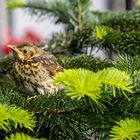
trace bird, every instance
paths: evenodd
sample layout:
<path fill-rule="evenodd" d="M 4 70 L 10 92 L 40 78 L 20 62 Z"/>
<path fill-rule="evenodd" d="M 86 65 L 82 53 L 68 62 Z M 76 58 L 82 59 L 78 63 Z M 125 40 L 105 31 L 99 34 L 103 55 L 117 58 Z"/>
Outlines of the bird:
<path fill-rule="evenodd" d="M 53 76 L 57 73 L 59 72 L 63 72 L 63 67 L 59 65 L 55 56 L 49 52 L 42 49 L 34 45 L 27 43 L 22 44 L 17 46 L 13 45 L 8 45 L 8 49 L 9 48 L 12 50 L 14 58 L 14 61 L 11 67 L 12 71 L 12 74 L 18 86 L 21 90 L 25 92 L 26 91 L 29 95 L 27 96 L 34 96 L 47 93 L 50 94 L 56 93 L 63 88 L 61 87 L 63 86 L 54 84 L 53 80 Z"/>

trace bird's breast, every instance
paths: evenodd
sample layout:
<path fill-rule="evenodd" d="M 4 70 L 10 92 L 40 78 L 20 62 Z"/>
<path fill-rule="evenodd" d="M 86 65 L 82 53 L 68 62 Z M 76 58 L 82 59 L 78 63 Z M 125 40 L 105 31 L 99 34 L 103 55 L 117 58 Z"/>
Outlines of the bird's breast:
<path fill-rule="evenodd" d="M 26 63 L 16 62 L 14 65 L 15 72 L 14 72 L 17 78 L 21 79 L 21 78 L 26 81 L 30 83 L 36 84 L 40 84 L 45 85 L 46 81 L 48 81 L 49 77 L 50 79 L 49 72 L 44 68 L 46 67 L 43 67 L 41 63 L 37 62 L 38 63 Z"/>

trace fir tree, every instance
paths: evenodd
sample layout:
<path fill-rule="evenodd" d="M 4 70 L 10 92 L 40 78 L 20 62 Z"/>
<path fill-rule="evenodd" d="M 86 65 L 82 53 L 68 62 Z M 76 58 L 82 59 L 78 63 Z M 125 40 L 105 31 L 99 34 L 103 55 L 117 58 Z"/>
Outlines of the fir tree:
<path fill-rule="evenodd" d="M 140 88 L 140 74 L 139 69 L 140 65 L 139 60 L 139 56 L 134 56 L 139 53 L 139 11 L 121 12 L 94 12 L 89 9 L 90 1 L 81 0 L 71 1 L 55 1 L 48 3 L 45 1 L 27 1 L 29 2 L 15 0 L 8 4 L 9 7 L 22 7 L 29 8 L 29 11 L 41 17 L 45 17 L 49 14 L 56 18 L 56 23 L 60 22 L 67 25 L 67 30 L 72 29 L 72 32 L 65 32 L 64 35 L 56 35 L 57 39 L 52 40 L 52 44 L 56 46 L 61 45 L 63 49 L 67 47 L 67 55 L 70 51 L 69 47 L 72 46 L 72 55 L 82 53 L 85 46 L 94 48 L 99 47 L 107 50 L 111 55 L 112 51 L 119 53 L 126 53 L 131 55 L 120 56 L 115 60 L 107 62 L 104 60 L 97 59 L 90 56 L 77 56 L 67 58 L 63 57 L 58 58 L 60 62 L 66 70 L 62 73 L 58 73 L 54 78 L 54 82 L 63 84 L 65 89 L 56 95 L 48 96 L 47 94 L 38 96 L 28 101 L 18 89 L 11 78 L 7 79 L 8 70 L 10 63 L 14 60 L 10 59 L 3 59 L 0 64 L 1 73 L 0 82 L 3 85 L 0 90 L 0 94 L 1 98 L 0 101 L 2 104 L 15 105 L 29 112 L 33 112 L 36 119 L 36 125 L 33 131 L 20 129 L 20 134 L 11 135 L 10 137 L 14 138 L 17 136 L 24 137 L 21 133 L 29 134 L 37 138 L 43 137 L 52 140 L 63 139 L 67 140 L 82 139 L 87 139 L 93 137 L 102 140 L 111 138 L 112 140 L 119 139 L 139 139 L 139 132 L 140 126 L 139 122 L 140 94 L 139 96 Z M 92 17 L 96 17 L 98 21 L 95 29 L 95 24 L 83 26 L 90 19 L 86 19 L 88 14 L 93 15 L 89 17 L 95 22 Z M 58 48 L 59 51 L 62 51 Z"/>

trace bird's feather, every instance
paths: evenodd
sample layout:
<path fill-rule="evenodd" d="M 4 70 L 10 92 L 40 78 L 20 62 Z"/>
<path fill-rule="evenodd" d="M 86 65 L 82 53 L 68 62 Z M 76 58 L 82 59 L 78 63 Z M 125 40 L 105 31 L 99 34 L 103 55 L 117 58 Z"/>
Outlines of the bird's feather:
<path fill-rule="evenodd" d="M 33 59 L 33 61 L 40 61 L 44 67 L 45 67 L 47 71 L 49 71 L 51 75 L 55 75 L 55 73 L 63 71 L 63 67 L 61 66 L 57 63 L 57 59 L 52 55 L 51 54 L 49 55 L 42 55 Z"/>

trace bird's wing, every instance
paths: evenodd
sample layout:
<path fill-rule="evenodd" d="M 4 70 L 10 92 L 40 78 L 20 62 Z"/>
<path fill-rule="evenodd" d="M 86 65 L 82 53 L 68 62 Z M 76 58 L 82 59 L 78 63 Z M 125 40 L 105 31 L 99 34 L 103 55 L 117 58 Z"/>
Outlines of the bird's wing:
<path fill-rule="evenodd" d="M 56 58 L 55 59 L 54 55 L 50 54 L 43 54 L 45 55 L 40 55 L 42 56 L 35 58 L 37 59 L 42 63 L 43 67 L 45 67 L 46 70 L 50 72 L 51 75 L 55 75 L 55 73 L 63 71 L 63 67 L 58 64 Z"/>

